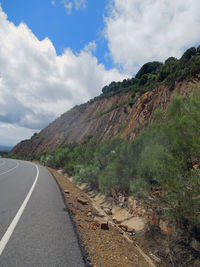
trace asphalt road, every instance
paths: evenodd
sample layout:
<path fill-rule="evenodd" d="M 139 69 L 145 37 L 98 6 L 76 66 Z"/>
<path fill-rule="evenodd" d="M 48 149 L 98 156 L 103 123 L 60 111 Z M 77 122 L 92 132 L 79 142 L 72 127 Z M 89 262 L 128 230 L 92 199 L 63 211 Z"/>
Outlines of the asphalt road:
<path fill-rule="evenodd" d="M 47 169 L 41 166 L 33 164 L 29 162 L 0 158 L 0 266 L 6 267 L 19 266 L 19 267 L 30 266 L 46 266 L 50 267 L 57 266 L 68 266 L 72 267 L 85 266 L 82 257 L 76 236 L 69 216 L 66 210 L 64 202 L 59 189 L 54 179 Z"/>

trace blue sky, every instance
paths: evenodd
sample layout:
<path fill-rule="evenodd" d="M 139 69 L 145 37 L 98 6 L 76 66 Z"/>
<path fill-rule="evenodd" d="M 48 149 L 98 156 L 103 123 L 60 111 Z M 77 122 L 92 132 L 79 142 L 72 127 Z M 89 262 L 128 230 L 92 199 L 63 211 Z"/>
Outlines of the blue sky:
<path fill-rule="evenodd" d="M 15 1 L 11 0 L 1 0 L 3 10 L 8 15 L 8 19 L 18 25 L 23 21 L 29 27 L 39 40 L 41 40 L 47 37 L 52 41 L 56 49 L 58 55 L 62 54 L 65 48 L 69 47 L 72 48 L 73 52 L 78 52 L 90 42 L 95 40 L 97 47 L 95 54 L 99 61 L 104 63 L 107 69 L 112 67 L 112 62 L 111 58 L 105 56 L 108 52 L 107 41 L 103 35 L 104 25 L 103 16 L 105 9 L 107 0 L 90 0 L 86 1 L 87 7 L 82 6 L 76 11 L 73 7 L 69 15 L 64 5 L 64 1 L 56 0 L 53 2 L 50 0 L 33 0 L 35 1 L 27 0 L 19 0 Z"/>
<path fill-rule="evenodd" d="M 83 103 L 100 94 L 103 87 L 111 82 L 134 76 L 144 63 L 155 60 L 163 61 L 172 55 L 179 58 L 186 49 L 200 43 L 200 22 L 199 18 L 200 0 L 182 0 L 60 0 L 0 0 L 1 5 L 0 10 L 0 145 L 14 145 L 23 139 L 30 138 L 34 133 L 39 131 L 63 113 L 75 105 Z"/>

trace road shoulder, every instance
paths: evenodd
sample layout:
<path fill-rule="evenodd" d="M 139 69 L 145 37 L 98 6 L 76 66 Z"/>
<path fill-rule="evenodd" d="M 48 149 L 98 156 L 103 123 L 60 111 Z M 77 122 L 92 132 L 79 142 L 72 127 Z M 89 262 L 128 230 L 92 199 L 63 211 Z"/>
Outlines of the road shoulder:
<path fill-rule="evenodd" d="M 72 182 L 54 169 L 48 168 L 49 170 L 55 178 L 61 190 L 67 207 L 72 219 L 75 223 L 80 244 L 84 251 L 87 262 L 93 266 L 125 266 L 129 267 L 136 266 L 146 267 L 155 265 L 150 263 L 138 250 L 133 238 L 133 242 L 129 242 L 123 235 L 123 231 L 120 231 L 117 227 L 102 219 L 98 211 L 96 210 L 87 194 L 74 185 Z M 107 223 L 109 227 L 101 227 Z"/>

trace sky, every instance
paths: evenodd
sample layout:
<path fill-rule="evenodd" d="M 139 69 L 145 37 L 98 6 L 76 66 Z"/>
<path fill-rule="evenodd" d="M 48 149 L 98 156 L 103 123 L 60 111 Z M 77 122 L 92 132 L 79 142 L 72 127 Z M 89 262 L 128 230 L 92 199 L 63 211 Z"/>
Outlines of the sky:
<path fill-rule="evenodd" d="M 143 64 L 147 62 L 157 60 L 161 62 L 171 56 L 179 58 L 186 49 L 200 44 L 200 19 L 199 15 L 200 1 L 195 0 L 89 0 L 0 0 L 0 145 L 14 145 L 21 140 L 29 138 L 36 132 L 47 126 L 52 121 L 75 105 L 83 103 L 100 94 L 103 87 L 113 81 L 118 81 L 134 76 Z"/>

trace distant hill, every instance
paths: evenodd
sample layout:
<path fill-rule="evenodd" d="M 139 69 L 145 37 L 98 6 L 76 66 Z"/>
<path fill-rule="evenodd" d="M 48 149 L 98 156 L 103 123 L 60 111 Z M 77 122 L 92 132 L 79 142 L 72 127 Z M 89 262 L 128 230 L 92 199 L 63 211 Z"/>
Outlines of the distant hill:
<path fill-rule="evenodd" d="M 6 146 L 0 145 L 0 152 L 10 152 L 11 151 L 13 147 L 11 146 Z"/>

